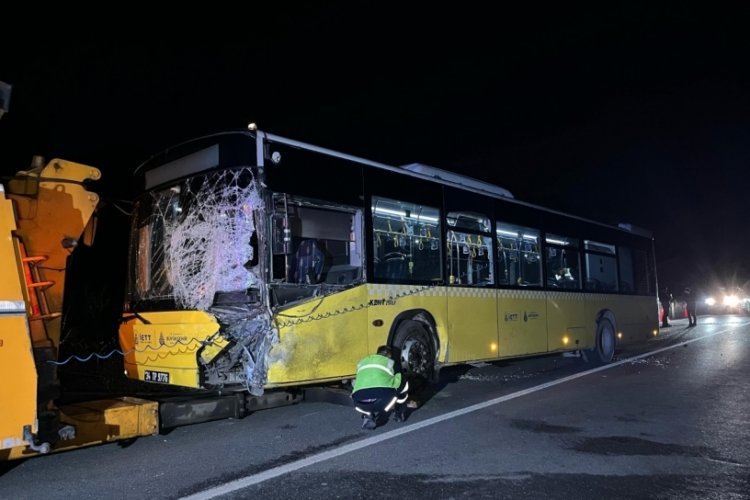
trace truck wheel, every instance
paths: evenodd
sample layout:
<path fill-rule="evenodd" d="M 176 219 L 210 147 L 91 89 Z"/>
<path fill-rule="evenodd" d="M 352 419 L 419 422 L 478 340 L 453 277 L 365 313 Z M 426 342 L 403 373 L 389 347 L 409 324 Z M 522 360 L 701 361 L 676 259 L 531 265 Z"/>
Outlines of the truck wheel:
<path fill-rule="evenodd" d="M 584 362 L 602 363 L 603 364 L 611 362 L 614 356 L 616 341 L 615 329 L 612 322 L 609 318 L 604 317 L 597 322 L 596 344 L 594 348 L 581 351 Z"/>
<path fill-rule="evenodd" d="M 400 324 L 393 339 L 393 344 L 400 352 L 400 360 L 402 372 L 408 378 L 418 378 L 430 380 L 433 375 L 435 359 L 433 343 L 429 332 L 423 323 L 411 320 L 407 320 Z"/>

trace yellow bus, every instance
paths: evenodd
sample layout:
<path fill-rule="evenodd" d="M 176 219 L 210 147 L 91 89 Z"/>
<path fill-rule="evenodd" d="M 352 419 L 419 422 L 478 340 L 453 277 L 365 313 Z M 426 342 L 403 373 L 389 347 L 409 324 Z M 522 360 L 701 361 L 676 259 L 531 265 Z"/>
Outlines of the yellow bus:
<path fill-rule="evenodd" d="M 506 189 L 422 164 L 392 166 L 250 128 L 202 137 L 170 148 L 146 161 L 136 171 L 139 193 L 133 213 L 126 309 L 119 335 L 127 376 L 140 381 L 199 389 L 238 389 L 259 397 L 281 389 L 351 382 L 357 361 L 384 343 L 395 347 L 406 375 L 434 380 L 440 369 L 451 365 L 554 353 L 574 353 L 591 362 L 611 362 L 618 344 L 645 340 L 658 332 L 658 306 L 652 234 L 628 225 L 609 225 L 519 201 Z"/>

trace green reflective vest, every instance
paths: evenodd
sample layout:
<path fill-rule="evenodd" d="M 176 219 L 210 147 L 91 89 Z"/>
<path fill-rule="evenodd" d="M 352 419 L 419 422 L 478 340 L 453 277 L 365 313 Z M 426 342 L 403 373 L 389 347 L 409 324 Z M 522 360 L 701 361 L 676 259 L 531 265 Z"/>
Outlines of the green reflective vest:
<path fill-rule="evenodd" d="M 356 377 L 353 387 L 353 392 L 363 389 L 378 388 L 389 388 L 398 389 L 401 383 L 401 373 L 394 373 L 394 361 L 387 357 L 377 354 L 373 354 L 364 358 L 358 363 Z"/>

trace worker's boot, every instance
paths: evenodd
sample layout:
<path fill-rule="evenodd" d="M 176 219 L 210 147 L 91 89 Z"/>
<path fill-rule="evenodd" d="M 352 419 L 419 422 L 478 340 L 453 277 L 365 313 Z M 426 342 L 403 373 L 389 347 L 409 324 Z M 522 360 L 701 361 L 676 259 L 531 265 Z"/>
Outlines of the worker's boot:
<path fill-rule="evenodd" d="M 404 405 L 398 405 L 395 410 L 394 413 L 394 420 L 397 422 L 403 422 L 405 419 L 405 409 Z"/>
<path fill-rule="evenodd" d="M 367 430 L 371 430 L 375 429 L 377 425 L 375 421 L 371 416 L 367 415 L 362 415 L 363 422 L 362 423 L 362 429 Z"/>

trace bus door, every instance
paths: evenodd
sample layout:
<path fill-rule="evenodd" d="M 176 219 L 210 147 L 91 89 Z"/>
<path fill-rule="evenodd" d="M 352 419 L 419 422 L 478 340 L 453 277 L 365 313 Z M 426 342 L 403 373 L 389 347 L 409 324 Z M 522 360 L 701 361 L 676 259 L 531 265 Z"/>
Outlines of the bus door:
<path fill-rule="evenodd" d="M 495 287 L 495 264 L 492 258 L 492 243 L 489 218 L 474 213 L 452 212 L 448 214 L 447 248 L 448 304 L 448 330 L 447 361 L 452 362 L 492 359 L 497 358 L 497 297 Z"/>
<path fill-rule="evenodd" d="M 498 357 L 505 357 L 547 352 L 547 330 L 546 313 L 547 307 L 545 294 L 541 289 L 542 281 L 541 262 L 539 250 L 539 230 L 498 222 L 496 227 L 498 274 L 498 282 L 502 287 L 498 292 L 497 310 L 498 320 Z"/>
<path fill-rule="evenodd" d="M 549 351 L 576 349 L 579 344 L 583 346 L 587 341 L 584 337 L 586 333 L 584 326 L 585 295 L 582 290 L 580 259 L 580 253 L 577 239 L 553 234 L 547 234 L 545 239 L 547 287 L 549 291 L 547 295 L 547 311 L 548 347 Z"/>

